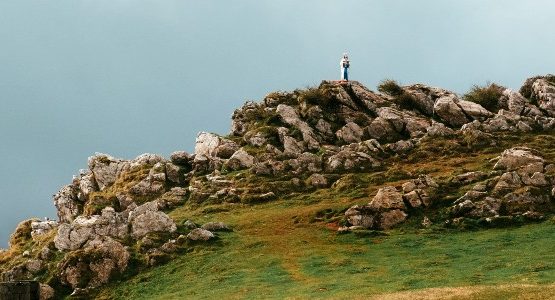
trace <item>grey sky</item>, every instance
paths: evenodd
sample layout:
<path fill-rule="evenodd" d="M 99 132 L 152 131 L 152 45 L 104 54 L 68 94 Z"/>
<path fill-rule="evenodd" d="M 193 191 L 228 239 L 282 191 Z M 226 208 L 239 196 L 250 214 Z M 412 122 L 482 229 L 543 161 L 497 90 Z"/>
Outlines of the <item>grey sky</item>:
<path fill-rule="evenodd" d="M 481 0 L 448 1 L 444 0 L 332 1 L 271 1 L 71 0 L 43 1 L 7 0 L 0 2 L 0 156 L 3 162 L 0 172 L 0 246 L 4 246 L 18 221 L 34 216 L 56 216 L 50 197 L 81 168 L 86 168 L 87 157 L 98 151 L 125 158 L 132 158 L 144 152 L 168 154 L 175 150 L 191 150 L 198 130 L 228 133 L 231 113 L 247 99 L 258 100 L 271 91 L 293 89 L 317 84 L 323 79 L 338 78 L 340 55 L 347 49 L 352 62 L 350 78 L 361 81 L 373 89 L 382 78 L 394 78 L 403 83 L 421 82 L 463 92 L 473 84 L 490 80 L 517 89 L 527 76 L 555 72 L 555 40 L 550 30 L 555 27 L 555 1 Z"/>

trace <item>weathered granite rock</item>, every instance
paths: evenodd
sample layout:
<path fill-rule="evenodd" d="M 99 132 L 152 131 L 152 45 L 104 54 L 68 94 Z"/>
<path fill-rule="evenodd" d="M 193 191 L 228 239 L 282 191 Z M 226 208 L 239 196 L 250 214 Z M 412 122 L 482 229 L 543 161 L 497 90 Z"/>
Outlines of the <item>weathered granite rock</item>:
<path fill-rule="evenodd" d="M 428 136 L 433 137 L 444 137 L 451 136 L 455 134 L 455 131 L 448 127 L 447 127 L 442 123 L 437 122 L 433 121 L 431 126 L 429 126 L 426 130 Z"/>
<path fill-rule="evenodd" d="M 123 273 L 127 268 L 130 256 L 129 252 L 125 248 L 122 244 L 108 237 L 103 237 L 89 242 L 83 249 L 67 254 L 59 265 L 59 272 L 58 277 L 62 283 L 69 286 L 74 289 L 81 288 L 96 288 L 109 282 L 113 277 Z"/>
<path fill-rule="evenodd" d="M 67 223 L 73 221 L 75 217 L 81 213 L 81 209 L 82 205 L 79 200 L 77 196 L 77 188 L 73 185 L 66 185 L 59 191 L 53 196 L 54 203 L 56 207 L 59 222 L 63 223 Z"/>
<path fill-rule="evenodd" d="M 379 225 L 380 229 L 386 230 L 390 229 L 406 220 L 406 219 L 408 215 L 403 211 L 399 209 L 395 209 L 393 210 L 386 211 L 382 213 L 381 212 Z"/>
<path fill-rule="evenodd" d="M 533 163 L 544 163 L 544 159 L 538 156 L 533 154 L 531 149 L 523 147 L 517 147 L 505 150 L 502 154 L 501 157 L 495 165 L 493 169 L 503 169 L 508 171 L 512 171 L 517 169 L 520 167 Z"/>
<path fill-rule="evenodd" d="M 166 214 L 158 210 L 158 204 L 156 201 L 152 201 L 139 206 L 130 212 L 129 215 L 128 221 L 131 226 L 131 233 L 134 238 L 140 238 L 152 232 L 175 232 L 177 228 L 175 222 Z"/>
<path fill-rule="evenodd" d="M 222 222 L 209 222 L 205 224 L 200 228 L 210 231 L 229 231 L 230 229 L 228 225 Z"/>
<path fill-rule="evenodd" d="M 349 122 L 339 130 L 336 133 L 337 138 L 342 141 L 346 143 L 353 143 L 360 142 L 362 139 L 364 135 L 364 131 L 360 126 L 353 122 Z"/>
<path fill-rule="evenodd" d="M 292 107 L 284 104 L 277 105 L 276 111 L 284 122 L 298 129 L 301 133 L 303 137 L 303 141 L 306 142 L 309 149 L 318 149 L 320 146 L 316 135 L 311 128 L 305 121 L 301 120 L 296 110 Z"/>
<path fill-rule="evenodd" d="M 171 153 L 170 158 L 171 162 L 176 165 L 190 167 L 190 164 L 192 160 L 193 159 L 191 155 L 185 151 L 176 151 Z"/>
<path fill-rule="evenodd" d="M 364 206 L 355 205 L 350 208 L 345 212 L 345 216 L 350 224 L 354 226 L 359 226 L 365 228 L 373 228 L 377 218 L 374 211 L 368 207 Z"/>
<path fill-rule="evenodd" d="M 161 162 L 157 162 L 150 170 L 148 176 L 139 182 L 135 185 L 131 187 L 130 192 L 135 195 L 143 196 L 152 195 L 158 195 L 162 194 L 165 190 L 166 184 L 166 164 Z"/>
<path fill-rule="evenodd" d="M 381 210 L 398 209 L 405 210 L 406 208 L 403 199 L 402 194 L 400 193 L 393 187 L 388 186 L 383 188 L 379 189 L 376 195 L 369 204 L 370 207 L 376 210 Z"/>
<path fill-rule="evenodd" d="M 101 191 L 112 185 L 116 180 L 121 173 L 129 168 L 129 163 L 123 160 L 115 158 L 106 154 L 98 153 L 93 156 L 89 157 L 88 162 L 88 166 L 91 171 L 92 172 L 98 186 Z"/>
<path fill-rule="evenodd" d="M 532 85 L 532 96 L 537 100 L 539 107 L 545 110 L 550 116 L 555 117 L 555 83 L 554 76 L 551 75 L 551 80 L 548 80 L 548 76 L 541 78 L 535 80 Z"/>
<path fill-rule="evenodd" d="M 95 215 L 88 217 L 84 216 L 80 216 L 70 223 L 63 223 L 59 225 L 57 234 L 54 240 L 56 248 L 60 250 L 76 250 L 84 246 L 87 242 L 98 238 L 102 236 L 107 236 L 122 239 L 126 238 L 129 233 L 128 225 L 125 218 L 122 213 L 117 213 L 112 207 L 107 207 L 102 210 L 102 215 Z"/>
<path fill-rule="evenodd" d="M 246 152 L 243 148 L 241 148 L 232 155 L 229 159 L 224 165 L 227 168 L 234 170 L 246 169 L 252 167 L 255 161 L 255 158 L 251 155 Z"/>
<path fill-rule="evenodd" d="M 58 224 L 56 221 L 48 220 L 41 221 L 37 220 L 32 222 L 31 223 L 31 230 L 32 228 L 31 235 L 34 241 L 35 240 L 39 237 L 50 232 L 52 230 L 56 228 L 57 228 Z"/>
<path fill-rule="evenodd" d="M 239 146 L 234 142 L 230 140 L 226 139 L 214 134 L 205 132 L 200 132 L 197 136 L 196 140 L 195 149 L 195 155 L 200 155 L 208 157 L 216 157 L 226 159 L 230 157 L 239 149 Z"/>
<path fill-rule="evenodd" d="M 212 239 L 215 238 L 214 234 L 211 232 L 207 230 L 200 228 L 196 228 L 191 231 L 187 236 L 188 239 L 194 241 L 207 241 Z"/>
<path fill-rule="evenodd" d="M 463 111 L 459 105 L 457 104 L 459 100 L 454 94 L 452 94 L 438 98 L 434 105 L 434 110 L 437 115 L 445 122 L 452 126 L 458 127 L 463 125 L 471 121 Z"/>

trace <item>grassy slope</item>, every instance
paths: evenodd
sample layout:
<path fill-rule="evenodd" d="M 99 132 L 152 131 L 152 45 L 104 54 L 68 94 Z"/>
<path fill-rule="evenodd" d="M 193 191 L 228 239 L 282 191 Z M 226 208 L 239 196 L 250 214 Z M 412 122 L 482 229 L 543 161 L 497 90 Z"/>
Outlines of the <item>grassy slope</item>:
<path fill-rule="evenodd" d="M 199 223 L 215 220 L 223 221 L 233 226 L 234 232 L 219 233 L 219 241 L 209 246 L 198 246 L 163 266 L 150 269 L 126 281 L 114 283 L 103 291 L 100 297 L 118 299 L 261 298 L 366 298 L 371 295 L 394 298 L 440 298 L 450 295 L 454 298 L 507 298 L 515 295 L 536 298 L 555 297 L 552 284 L 555 280 L 555 252 L 551 249 L 555 241 L 555 227 L 552 219 L 542 223 L 506 229 L 494 229 L 462 232 L 442 229 L 439 225 L 433 229 L 417 229 L 420 218 L 412 218 L 408 224 L 385 235 L 368 234 L 364 236 L 354 234 L 338 235 L 335 231 L 336 223 L 315 221 L 314 216 L 323 209 L 341 210 L 357 203 L 366 203 L 379 186 L 375 184 L 368 184 L 363 189 L 347 194 L 328 189 L 255 206 L 222 206 L 217 210 L 181 208 L 172 212 L 172 217 L 177 220 L 191 219 Z M 402 163 L 402 168 L 415 173 L 422 169 L 438 178 L 484 167 L 484 163 L 500 153 L 496 151 L 479 151 L 471 155 L 445 155 L 443 159 L 423 160 Z M 507 140 L 498 150 L 514 145 L 527 145 L 540 150 L 549 161 L 554 161 L 553 135 L 528 137 L 524 139 Z M 372 182 L 383 173 L 360 175 L 365 181 Z"/>

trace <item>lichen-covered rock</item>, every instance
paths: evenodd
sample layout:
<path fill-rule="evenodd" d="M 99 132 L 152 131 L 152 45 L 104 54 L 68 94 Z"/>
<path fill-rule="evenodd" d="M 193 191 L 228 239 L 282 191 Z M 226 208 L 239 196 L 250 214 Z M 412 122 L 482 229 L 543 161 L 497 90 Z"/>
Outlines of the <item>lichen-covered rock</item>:
<path fill-rule="evenodd" d="M 452 126 L 458 127 L 463 125 L 471 121 L 465 114 L 461 108 L 457 103 L 459 101 L 455 94 L 451 94 L 437 99 L 434 105 L 434 110 L 436 114 L 440 117 L 442 121 Z"/>
<path fill-rule="evenodd" d="M 150 170 L 148 176 L 130 188 L 130 193 L 141 196 L 146 196 L 159 195 L 163 193 L 166 189 L 166 178 L 167 180 L 166 171 L 166 164 L 161 162 L 157 162 Z M 175 175 L 177 174 L 172 174 L 172 176 Z"/>
<path fill-rule="evenodd" d="M 214 234 L 210 231 L 200 228 L 196 228 L 191 231 L 187 236 L 188 239 L 194 241 L 207 241 L 212 239 L 215 238 Z"/>
<path fill-rule="evenodd" d="M 376 216 L 374 211 L 370 207 L 356 205 L 351 207 L 345 212 L 345 216 L 347 220 L 351 225 L 366 228 L 373 228 L 376 220 Z"/>
<path fill-rule="evenodd" d="M 200 228 L 210 231 L 229 231 L 230 229 L 228 225 L 222 222 L 209 222 L 205 224 Z"/>
<path fill-rule="evenodd" d="M 119 159 L 118 159 L 106 154 L 97 153 L 93 156 L 89 157 L 88 162 L 88 166 L 93 174 L 95 179 L 98 186 L 101 191 L 112 185 L 116 180 L 121 173 L 129 168 L 129 162 Z"/>
<path fill-rule="evenodd" d="M 230 157 L 233 153 L 239 149 L 239 146 L 234 142 L 230 140 L 226 139 L 214 134 L 205 132 L 200 132 L 197 136 L 196 140 L 195 149 L 195 155 L 202 155 L 208 157 L 214 157 L 226 159 Z"/>
<path fill-rule="evenodd" d="M 374 198 L 370 201 L 369 206 L 374 209 L 379 211 L 393 209 L 398 209 L 405 210 L 406 208 L 403 199 L 402 194 L 393 187 L 388 186 L 380 189 L 378 191 Z"/>
<path fill-rule="evenodd" d="M 539 107 L 545 110 L 550 116 L 555 117 L 555 76 L 550 75 L 536 79 L 532 84 L 532 97 L 537 100 Z"/>
<path fill-rule="evenodd" d="M 41 283 L 40 286 L 40 300 L 51 300 L 55 298 L 55 291 L 52 287 L 47 284 Z"/>
<path fill-rule="evenodd" d="M 36 220 L 32 222 L 31 223 L 31 230 L 32 228 L 31 234 L 33 239 L 35 240 L 39 237 L 50 232 L 51 230 L 55 229 L 58 225 L 57 221 L 47 220 L 42 221 Z"/>
<path fill-rule="evenodd" d="M 174 187 L 169 191 L 165 193 L 157 199 L 158 206 L 162 209 L 169 209 L 177 207 L 185 203 L 189 194 L 189 190 L 187 188 L 179 187 Z"/>
<path fill-rule="evenodd" d="M 352 143 L 360 142 L 362 139 L 364 135 L 364 131 L 360 126 L 353 122 L 349 122 L 339 130 L 336 133 L 336 135 L 339 140 L 349 144 Z"/>
<path fill-rule="evenodd" d="M 118 213 L 111 207 L 107 207 L 102 210 L 101 215 L 95 215 L 88 217 L 84 216 L 80 216 L 70 223 L 63 223 L 59 225 L 57 234 L 54 240 L 56 248 L 60 250 L 75 250 L 80 248 L 90 241 L 105 236 L 121 239 L 127 238 L 129 231 L 128 224 L 125 217 L 122 213 Z"/>
<path fill-rule="evenodd" d="M 128 221 L 131 226 L 131 233 L 134 238 L 140 238 L 152 232 L 175 232 L 177 228 L 175 222 L 166 214 L 158 210 L 158 204 L 155 200 L 144 204 L 136 208 L 129 213 Z"/>
<path fill-rule="evenodd" d="M 191 165 L 190 164 L 192 160 L 192 156 L 190 154 L 185 151 L 176 151 L 172 153 L 171 152 L 170 159 L 173 164 L 175 164 L 180 166 L 189 167 L 190 169 Z"/>
<path fill-rule="evenodd" d="M 227 168 L 231 170 L 237 170 L 251 168 L 255 161 L 255 158 L 251 155 L 246 152 L 243 148 L 241 148 L 234 153 L 224 165 Z"/>
<path fill-rule="evenodd" d="M 335 153 L 328 158 L 326 162 L 326 169 L 331 172 L 358 171 L 369 170 L 381 166 L 381 162 L 371 155 L 383 151 L 379 143 L 375 139 L 343 146 Z"/>
<path fill-rule="evenodd" d="M 503 169 L 508 171 L 512 171 L 517 169 L 523 166 L 534 163 L 544 163 L 544 159 L 532 153 L 531 149 L 523 147 L 517 147 L 505 150 L 496 164 L 495 163 L 494 169 Z"/>
<path fill-rule="evenodd" d="M 431 125 L 427 128 L 426 129 L 426 134 L 431 137 L 442 137 L 451 136 L 455 134 L 454 130 L 446 126 L 445 125 L 445 124 L 433 121 L 432 120 L 432 125 Z"/>
<path fill-rule="evenodd" d="M 408 215 L 403 211 L 399 209 L 396 209 L 387 211 L 381 213 L 380 218 L 379 225 L 380 229 L 386 230 L 390 229 L 406 220 L 406 219 Z"/>
<path fill-rule="evenodd" d="M 296 110 L 292 107 L 284 104 L 277 105 L 276 111 L 279 115 L 283 121 L 285 123 L 296 128 L 301 132 L 304 142 L 306 142 L 309 149 L 318 149 L 320 146 L 318 139 L 312 128 L 304 121 L 300 118 Z"/>
<path fill-rule="evenodd" d="M 102 237 L 89 242 L 80 250 L 68 253 L 59 265 L 59 272 L 58 277 L 62 284 L 69 285 L 72 289 L 81 288 L 94 288 L 108 283 L 113 277 L 123 273 L 127 268 L 130 257 L 130 253 L 125 248 L 122 244 L 108 237 Z"/>
<path fill-rule="evenodd" d="M 59 222 L 63 223 L 67 223 L 73 221 L 75 217 L 81 213 L 82 208 L 82 204 L 79 200 L 77 194 L 77 188 L 73 184 L 65 186 L 53 196 L 53 200 L 56 207 Z"/>

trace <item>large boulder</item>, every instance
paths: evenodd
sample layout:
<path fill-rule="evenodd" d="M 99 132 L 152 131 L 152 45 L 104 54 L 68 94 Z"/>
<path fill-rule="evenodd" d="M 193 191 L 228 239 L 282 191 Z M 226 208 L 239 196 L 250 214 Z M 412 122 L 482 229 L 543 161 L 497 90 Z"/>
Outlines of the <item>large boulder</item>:
<path fill-rule="evenodd" d="M 550 116 L 555 117 L 555 76 L 551 75 L 546 76 L 538 78 L 532 84 L 532 96 L 537 102 L 540 108 L 544 109 Z"/>
<path fill-rule="evenodd" d="M 505 89 L 501 98 L 499 101 L 500 108 L 505 109 L 517 115 L 534 117 L 537 116 L 543 116 L 543 113 L 538 108 L 538 107 L 530 103 L 530 101 L 524 97 L 519 93 L 510 89 Z"/>
<path fill-rule="evenodd" d="M 395 189 L 395 187 L 388 186 L 383 188 L 379 189 L 376 195 L 369 204 L 370 207 L 378 211 L 394 209 L 401 209 L 405 211 L 406 207 L 403 200 L 402 194 Z"/>
<path fill-rule="evenodd" d="M 89 157 L 88 162 L 88 166 L 93 174 L 95 179 L 98 186 L 101 191 L 112 185 L 116 180 L 121 173 L 129 168 L 129 164 L 127 161 L 115 158 L 106 154 L 98 153 L 93 156 Z"/>
<path fill-rule="evenodd" d="M 459 100 L 457 103 L 458 105 L 467 116 L 473 120 L 483 121 L 484 120 L 494 115 L 492 113 L 483 107 L 479 104 L 472 102 L 464 100 Z"/>
<path fill-rule="evenodd" d="M 360 126 L 353 122 L 349 122 L 339 130 L 336 133 L 337 138 L 341 141 L 347 143 L 353 143 L 360 142 L 362 139 L 364 135 L 364 131 Z"/>
<path fill-rule="evenodd" d="M 191 231 L 187 236 L 188 239 L 192 241 L 207 241 L 212 239 L 216 237 L 214 235 L 211 231 L 204 229 L 200 228 L 196 228 Z"/>
<path fill-rule="evenodd" d="M 195 149 L 195 155 L 200 156 L 212 157 L 216 157 L 220 158 L 227 159 L 233 155 L 240 147 L 234 142 L 230 140 L 221 137 L 215 134 L 211 133 L 204 132 L 200 132 L 197 136 L 196 140 Z"/>
<path fill-rule="evenodd" d="M 315 150 L 320 148 L 320 144 L 316 135 L 311 127 L 304 121 L 300 118 L 296 110 L 292 107 L 284 104 L 277 105 L 276 113 L 279 115 L 283 122 L 298 129 L 301 133 L 304 141 L 310 149 Z"/>
<path fill-rule="evenodd" d="M 533 155 L 533 150 L 525 147 L 513 147 L 515 148 L 508 149 L 503 152 L 500 158 L 495 165 L 493 169 L 501 169 L 509 171 L 515 170 L 523 166 L 534 163 L 539 163 L 544 164 L 544 159 L 534 154 Z"/>
<path fill-rule="evenodd" d="M 131 226 L 131 233 L 134 238 L 141 238 L 152 232 L 175 232 L 177 228 L 175 223 L 168 215 L 161 211 L 159 211 L 159 206 L 156 200 L 137 207 L 129 213 L 128 221 Z"/>
<path fill-rule="evenodd" d="M 76 250 L 82 247 L 89 241 L 105 236 L 107 236 L 119 239 L 123 239 L 127 237 L 129 233 L 128 224 L 124 214 L 115 212 L 112 207 L 107 207 L 102 210 L 101 215 L 94 215 L 89 217 L 83 216 L 77 217 L 72 223 L 63 223 L 59 225 L 57 234 L 54 240 L 56 248 L 60 250 Z"/>
<path fill-rule="evenodd" d="M 440 98 L 435 102 L 434 109 L 435 113 L 441 118 L 441 120 L 450 125 L 455 127 L 459 127 L 471 121 L 464 112 L 461 107 L 457 104 L 459 100 L 456 95 L 452 94 Z"/>
<path fill-rule="evenodd" d="M 33 239 L 34 240 L 38 239 L 37 238 L 42 236 L 57 228 L 58 224 L 58 222 L 50 220 L 49 221 L 48 219 L 43 221 L 35 220 L 31 222 L 31 230 L 32 228 L 31 235 Z"/>
<path fill-rule="evenodd" d="M 159 195 L 163 193 L 166 189 L 166 182 L 167 176 L 166 163 L 161 162 L 157 162 L 149 171 L 148 176 L 130 188 L 130 192 L 135 195 L 143 196 L 154 195 Z M 178 180 L 178 178 L 174 178 L 172 175 L 172 179 Z M 170 170 L 170 175 L 172 171 L 176 171 L 174 170 Z"/>
<path fill-rule="evenodd" d="M 67 254 L 59 265 L 59 272 L 58 277 L 62 283 L 69 286 L 74 289 L 81 288 L 95 288 L 108 283 L 113 278 L 118 275 L 123 274 L 127 268 L 130 257 L 131 256 L 122 244 L 108 237 L 103 237 L 91 241 L 80 250 L 72 252 Z"/>
<path fill-rule="evenodd" d="M 255 161 L 255 158 L 251 155 L 246 152 L 243 148 L 241 148 L 234 153 L 224 165 L 227 168 L 234 170 L 246 169 L 252 167 Z"/>
<path fill-rule="evenodd" d="M 78 198 L 78 189 L 74 184 L 63 186 L 53 197 L 53 200 L 57 210 L 58 219 L 60 223 L 68 223 L 72 221 L 81 213 L 82 209 L 82 204 Z"/>

